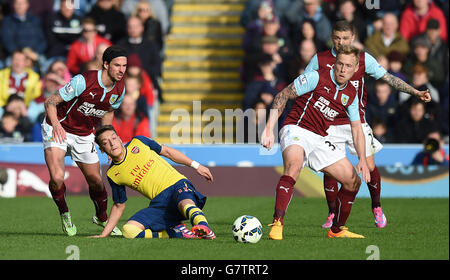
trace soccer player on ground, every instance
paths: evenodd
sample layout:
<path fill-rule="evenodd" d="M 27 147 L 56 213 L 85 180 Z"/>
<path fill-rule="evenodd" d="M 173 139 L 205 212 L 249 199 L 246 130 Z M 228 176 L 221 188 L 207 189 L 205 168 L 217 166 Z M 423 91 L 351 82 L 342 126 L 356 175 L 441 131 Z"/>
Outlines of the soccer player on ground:
<path fill-rule="evenodd" d="M 107 194 L 100 173 L 99 159 L 95 147 L 93 131 L 99 123 L 103 125 L 112 124 L 113 116 L 113 110 L 119 108 L 125 94 L 124 77 L 127 65 L 127 58 L 125 50 L 116 46 L 111 46 L 104 51 L 103 58 L 103 69 L 85 72 L 75 76 L 55 94 L 50 96 L 45 102 L 46 117 L 42 124 L 42 132 L 45 158 L 50 176 L 49 188 L 54 201 L 58 207 L 61 218 L 63 232 L 70 236 L 76 235 L 77 229 L 73 222 L 65 198 L 66 187 L 64 183 L 65 168 L 64 157 L 68 154 L 75 161 L 85 177 L 89 187 L 89 194 L 95 206 L 95 214 L 92 221 L 103 228 L 107 222 Z M 123 234 L 116 227 L 113 234 L 118 235 Z"/>
<path fill-rule="evenodd" d="M 366 182 L 370 181 L 370 176 L 365 154 L 365 142 L 358 110 L 358 88 L 348 81 L 359 68 L 359 50 L 349 45 L 339 49 L 336 58 L 336 63 L 332 69 L 323 69 L 308 72 L 299 76 L 291 84 L 276 95 L 268 121 L 262 135 L 261 142 L 264 147 L 270 149 L 274 143 L 274 127 L 285 106 L 288 99 L 296 99 L 280 131 L 280 144 L 282 152 L 284 167 L 284 172 L 280 179 L 276 189 L 276 199 L 272 225 L 269 235 L 269 239 L 282 240 L 283 221 L 287 208 L 292 197 L 295 183 L 304 164 L 317 171 L 321 171 L 330 175 L 342 184 L 337 198 L 340 202 L 337 208 L 338 215 L 334 216 L 334 223 L 328 233 L 329 238 L 364 238 L 364 236 L 350 232 L 345 226 L 346 221 L 350 213 L 353 202 L 361 184 L 361 180 L 350 162 L 334 143 L 328 139 L 326 131 L 335 118 L 341 115 L 348 116 L 351 123 L 351 131 L 359 159 L 357 170 Z M 307 96 L 306 102 L 301 96 Z"/>
<path fill-rule="evenodd" d="M 199 193 L 188 179 L 177 171 L 165 160 L 161 156 L 167 157 L 174 162 L 195 168 L 199 174 L 209 181 L 213 181 L 213 177 L 208 168 L 189 158 L 178 150 L 159 144 L 153 140 L 142 136 L 136 136 L 131 141 L 124 145 L 112 126 L 104 126 L 97 130 L 95 140 L 99 147 L 104 152 L 112 159 L 112 163 L 107 172 L 107 177 L 111 187 L 114 204 L 111 209 L 110 218 L 101 235 L 94 237 L 106 237 L 111 233 L 118 223 L 124 211 L 127 198 L 125 186 L 137 191 L 151 200 L 149 206 L 134 214 L 123 227 L 123 237 L 128 238 L 152 238 L 173 237 L 194 238 L 215 239 L 215 235 L 209 226 L 202 209 L 206 201 L 206 197 Z M 192 225 L 192 233 L 180 222 L 188 218 Z"/>
<path fill-rule="evenodd" d="M 371 127 L 366 122 L 365 115 L 367 100 L 367 92 L 364 79 L 365 74 L 377 79 L 381 79 L 397 90 L 408 93 L 417 97 L 426 102 L 430 102 L 431 98 L 428 91 L 418 91 L 400 79 L 387 72 L 371 55 L 366 52 L 361 52 L 359 64 L 359 68 L 351 79 L 351 83 L 358 88 L 360 118 L 362 125 L 365 138 L 366 148 L 366 155 L 371 177 L 371 181 L 367 183 L 372 202 L 372 210 L 375 220 L 375 225 L 380 228 L 385 228 L 387 221 L 382 209 L 380 201 L 381 187 L 381 181 L 379 172 L 375 163 L 374 156 L 383 146 L 373 135 Z M 337 21 L 333 28 L 332 35 L 332 39 L 334 47 L 330 50 L 315 54 L 306 68 L 305 72 L 322 69 L 331 69 L 336 59 L 336 52 L 342 45 L 351 45 L 355 38 L 355 27 L 346 21 Z M 340 113 L 334 120 L 327 132 L 332 142 L 344 153 L 346 144 L 351 154 L 356 154 L 354 145 L 351 134 L 351 128 L 349 119 L 344 115 Z M 338 182 L 327 174 L 324 174 L 324 189 L 329 209 L 329 213 L 326 222 L 321 226 L 325 228 L 330 228 L 336 213 L 336 200 L 338 192 Z M 306 96 L 301 97 L 306 101 Z"/>

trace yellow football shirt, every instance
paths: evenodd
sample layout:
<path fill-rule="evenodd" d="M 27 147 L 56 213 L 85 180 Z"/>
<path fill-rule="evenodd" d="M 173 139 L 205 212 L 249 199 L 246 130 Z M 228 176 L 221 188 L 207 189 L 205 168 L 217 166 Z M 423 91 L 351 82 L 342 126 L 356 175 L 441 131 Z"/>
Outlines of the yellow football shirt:
<path fill-rule="evenodd" d="M 113 162 L 107 171 L 107 177 L 112 189 L 113 201 L 116 203 L 123 203 L 127 200 L 125 187 L 131 188 L 139 192 L 151 200 L 164 190 L 182 179 L 187 179 L 175 169 L 164 159 L 159 154 L 162 148 L 158 143 L 151 139 L 143 136 L 137 136 L 125 145 L 126 152 L 123 160 L 117 164 Z"/>

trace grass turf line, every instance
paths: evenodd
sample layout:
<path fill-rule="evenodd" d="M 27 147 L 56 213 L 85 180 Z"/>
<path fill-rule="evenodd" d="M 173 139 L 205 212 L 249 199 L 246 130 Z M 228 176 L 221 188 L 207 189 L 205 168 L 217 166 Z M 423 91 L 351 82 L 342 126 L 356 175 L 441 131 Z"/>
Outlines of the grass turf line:
<path fill-rule="evenodd" d="M 379 247 L 380 259 L 449 259 L 449 199 L 382 199 L 382 205 L 389 223 L 385 229 L 375 228 L 369 199 L 357 199 L 347 224 L 351 231 L 365 235 L 365 240 L 344 240 L 327 239 L 327 230 L 320 228 L 327 215 L 327 207 L 324 199 L 306 198 L 293 198 L 285 218 L 284 241 L 268 241 L 269 224 L 272 220 L 274 197 L 209 197 L 204 209 L 205 215 L 217 236 L 217 240 L 143 239 L 129 240 L 119 237 L 113 237 L 101 239 L 91 239 L 86 237 L 101 233 L 101 228 L 91 222 L 94 211 L 93 203 L 88 196 L 73 196 L 67 198 L 73 220 L 78 230 L 77 236 L 71 237 L 63 235 L 57 209 L 52 200 L 44 197 L 25 197 L 9 199 L 0 198 L 0 259 L 50 259 L 63 260 L 70 256 L 70 252 L 66 252 L 67 246 L 76 245 L 80 250 L 80 259 L 157 259 L 162 260 L 179 259 L 272 260 L 290 259 L 301 260 L 311 260 L 348 259 L 365 260 L 370 254 L 365 251 L 370 244 Z M 263 223 L 263 237 L 258 244 L 242 244 L 234 241 L 231 231 L 231 225 L 237 217 L 246 214 L 255 216 Z M 148 205 L 148 200 L 140 197 L 129 197 L 125 211 L 119 225 L 123 225 L 131 215 Z M 182 252 L 201 252 L 200 255 Z M 113 205 L 110 198 L 109 208 Z M 188 227 L 192 226 L 186 220 Z"/>

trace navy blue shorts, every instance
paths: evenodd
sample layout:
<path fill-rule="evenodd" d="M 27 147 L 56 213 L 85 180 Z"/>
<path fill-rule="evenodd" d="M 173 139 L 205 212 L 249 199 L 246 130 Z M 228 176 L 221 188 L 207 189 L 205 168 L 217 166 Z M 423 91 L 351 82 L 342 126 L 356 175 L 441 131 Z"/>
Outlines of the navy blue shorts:
<path fill-rule="evenodd" d="M 189 180 L 183 179 L 158 194 L 151 202 L 148 207 L 141 210 L 132 216 L 129 220 L 133 220 L 139 222 L 147 229 L 158 232 L 168 229 L 180 224 L 183 220 L 187 219 L 183 216 L 178 209 L 178 203 L 184 199 L 189 199 L 193 200 L 198 208 L 202 209 L 206 202 L 206 197 L 197 191 L 193 185 Z"/>

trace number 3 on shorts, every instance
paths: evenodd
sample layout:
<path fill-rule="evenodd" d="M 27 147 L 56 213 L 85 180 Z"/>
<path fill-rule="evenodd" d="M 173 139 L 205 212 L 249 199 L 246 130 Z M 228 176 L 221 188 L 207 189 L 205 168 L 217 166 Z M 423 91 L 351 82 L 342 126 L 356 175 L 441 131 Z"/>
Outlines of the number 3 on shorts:
<path fill-rule="evenodd" d="M 329 141 L 325 141 L 325 145 L 326 143 L 330 148 L 333 152 L 336 148 L 336 146 Z"/>

